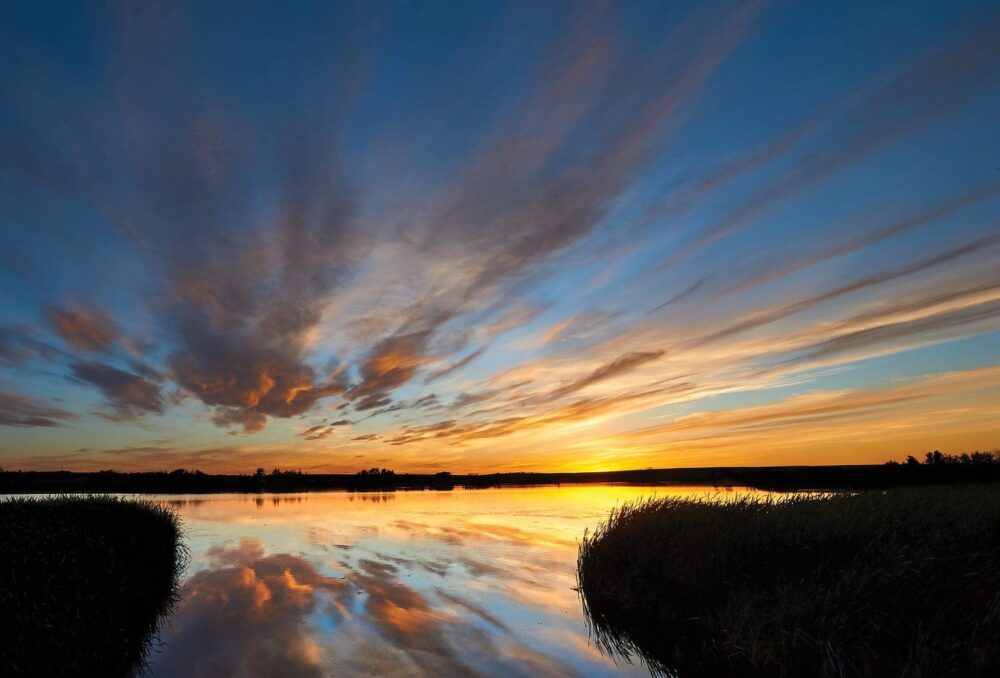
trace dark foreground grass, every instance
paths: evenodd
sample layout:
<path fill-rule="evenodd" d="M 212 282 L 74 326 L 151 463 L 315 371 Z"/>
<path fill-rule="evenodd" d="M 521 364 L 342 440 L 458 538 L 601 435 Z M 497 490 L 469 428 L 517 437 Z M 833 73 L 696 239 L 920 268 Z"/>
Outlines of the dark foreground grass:
<path fill-rule="evenodd" d="M 1000 676 L 1000 487 L 984 486 L 914 488 L 861 494 L 779 500 L 749 499 L 728 502 L 655 500 L 623 505 L 581 543 L 578 562 L 578 586 L 597 641 L 603 650 L 628 659 L 638 657 L 656 673 L 681 675 L 872 676 Z"/>
<path fill-rule="evenodd" d="M 102 496 L 43 500 L 20 499 L 0 500 L 0 676 L 129 676 L 141 666 L 161 613 L 171 606 L 184 556 L 177 517 L 171 511 L 150 502 Z"/>

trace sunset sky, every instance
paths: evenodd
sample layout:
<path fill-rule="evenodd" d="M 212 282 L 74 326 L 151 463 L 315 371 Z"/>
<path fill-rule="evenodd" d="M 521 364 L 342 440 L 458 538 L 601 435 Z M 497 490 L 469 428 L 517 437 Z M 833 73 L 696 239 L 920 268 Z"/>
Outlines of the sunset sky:
<path fill-rule="evenodd" d="M 257 465 L 341 473 L 381 465 L 401 471 L 582 470 L 688 466 L 873 463 L 933 449 L 955 452 L 1000 447 L 1000 9 L 995 2 L 716 2 L 66 3 L 12 2 L 0 4 L 0 466 L 10 469 L 252 471 Z"/>

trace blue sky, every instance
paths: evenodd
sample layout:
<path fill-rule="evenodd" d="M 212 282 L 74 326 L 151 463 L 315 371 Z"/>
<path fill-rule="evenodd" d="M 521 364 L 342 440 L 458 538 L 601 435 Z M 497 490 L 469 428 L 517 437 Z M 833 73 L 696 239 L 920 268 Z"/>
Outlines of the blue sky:
<path fill-rule="evenodd" d="M 342 472 L 377 464 L 404 470 L 580 469 L 747 464 L 875 462 L 936 448 L 958 451 L 997 445 L 1000 398 L 1000 14 L 992 3 L 635 3 L 280 3 L 14 4 L 0 9 L 0 465 L 11 468 L 250 470 L 260 464 Z"/>

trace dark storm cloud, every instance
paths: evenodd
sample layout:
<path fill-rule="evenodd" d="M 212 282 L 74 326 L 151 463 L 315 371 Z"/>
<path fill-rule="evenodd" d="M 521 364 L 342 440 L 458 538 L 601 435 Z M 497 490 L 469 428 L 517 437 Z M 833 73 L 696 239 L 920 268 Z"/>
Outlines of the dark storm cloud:
<path fill-rule="evenodd" d="M 104 395 L 115 412 L 109 418 L 117 419 L 134 419 L 146 413 L 162 414 L 166 406 L 158 385 L 139 376 L 102 363 L 82 362 L 70 365 L 73 380 L 97 387 Z"/>
<path fill-rule="evenodd" d="M 23 427 L 58 427 L 62 425 L 62 421 L 75 418 L 72 414 L 56 407 L 51 406 L 41 401 L 5 391 L 0 391 L 0 426 Z"/>

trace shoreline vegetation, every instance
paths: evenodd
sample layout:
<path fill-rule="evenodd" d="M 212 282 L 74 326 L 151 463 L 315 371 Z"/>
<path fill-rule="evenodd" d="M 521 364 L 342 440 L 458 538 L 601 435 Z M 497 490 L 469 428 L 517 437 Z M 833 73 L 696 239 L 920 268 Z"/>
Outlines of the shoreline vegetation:
<path fill-rule="evenodd" d="M 730 501 L 653 499 L 622 505 L 581 542 L 578 558 L 578 589 L 595 639 L 601 650 L 619 659 L 642 661 L 655 675 L 772 676 L 986 676 L 1000 673 L 1000 490 L 991 485 L 957 485 L 780 498 L 745 497 Z"/>
<path fill-rule="evenodd" d="M 177 594 L 178 578 L 186 560 L 178 517 L 171 511 L 152 502 L 103 496 L 47 499 L 13 498 L 0 501 L 0 676 L 128 676 L 140 671 L 162 615 L 171 607 Z"/>
<path fill-rule="evenodd" d="M 453 474 L 449 472 L 430 474 L 396 473 L 392 470 L 375 468 L 352 474 L 316 474 L 277 469 L 267 472 L 261 467 L 252 475 L 212 474 L 182 469 L 165 472 L 138 472 L 0 471 L 0 493 L 140 493 L 173 494 L 234 492 L 292 492 L 338 490 L 358 491 L 375 490 L 439 490 L 570 484 L 699 485 L 748 487 L 773 491 L 856 489 L 882 489 L 902 486 L 994 482 L 1000 480 L 1000 450 L 955 455 L 927 452 L 922 462 L 911 456 L 901 463 L 894 461 L 879 465 L 677 468 L 575 473 L 519 473 Z"/>

